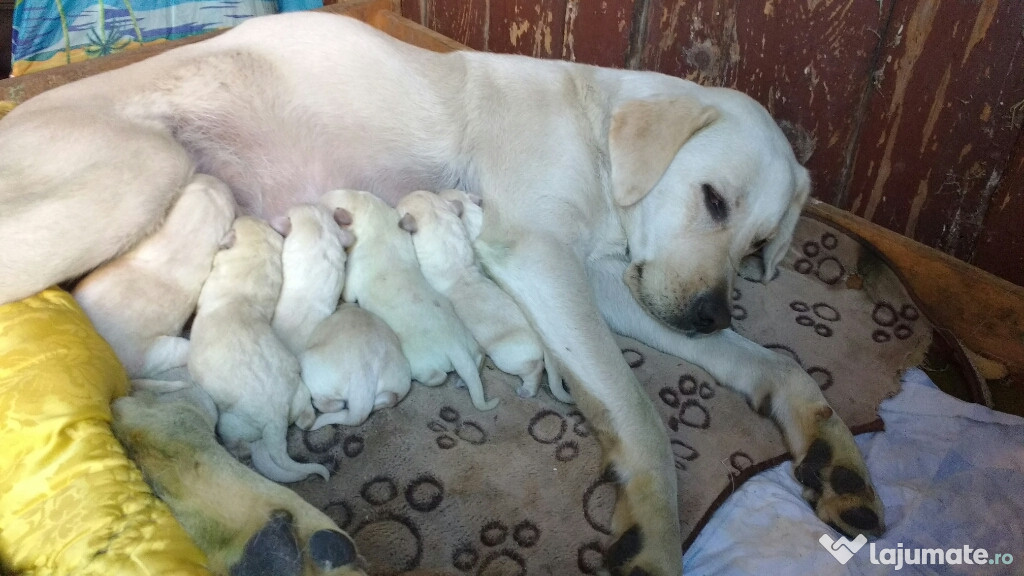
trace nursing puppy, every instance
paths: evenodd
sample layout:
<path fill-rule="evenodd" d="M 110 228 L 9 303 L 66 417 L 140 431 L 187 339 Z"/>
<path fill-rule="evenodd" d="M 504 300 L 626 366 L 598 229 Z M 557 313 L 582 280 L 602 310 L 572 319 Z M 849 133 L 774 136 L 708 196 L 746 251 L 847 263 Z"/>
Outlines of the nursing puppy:
<path fill-rule="evenodd" d="M 483 354 L 479 346 L 455 312 L 451 303 L 431 287 L 420 271 L 412 241 L 407 233 L 400 228 L 400 217 L 397 211 L 369 192 L 350 190 L 335 190 L 324 194 L 319 201 L 330 209 L 344 208 L 352 215 L 352 227 L 356 240 L 349 253 L 347 276 L 342 298 L 347 302 L 355 303 L 381 318 L 398 336 L 402 350 L 410 365 L 412 379 L 429 386 L 443 384 L 448 372 L 454 370 L 467 386 L 474 404 L 479 410 L 490 410 L 498 405 L 499 399 L 486 400 L 479 372 Z"/>
<path fill-rule="evenodd" d="M 310 391 L 314 407 L 321 412 L 312 426 L 313 430 L 330 424 L 357 425 L 365 421 L 373 411 L 395 405 L 410 392 L 412 376 L 409 363 L 403 353 L 399 338 L 387 324 L 375 315 L 353 304 L 343 304 L 330 316 L 319 324 L 309 339 L 306 350 L 299 357 L 303 379 Z"/>
<path fill-rule="evenodd" d="M 233 223 L 234 242 L 215 256 L 212 271 L 200 295 L 195 319 L 192 325 L 188 367 L 194 379 L 210 395 L 220 412 L 216 430 L 225 446 L 237 456 L 251 455 L 255 468 L 268 478 L 280 482 L 296 482 L 314 473 L 328 479 L 328 470 L 320 464 L 294 462 L 286 451 L 286 433 L 290 422 L 300 421 L 309 426 L 315 417 L 308 391 L 301 382 L 299 363 L 269 326 L 282 284 L 281 265 L 282 237 L 267 224 L 251 217 L 240 217 Z"/>
<path fill-rule="evenodd" d="M 272 328 L 294 355 L 299 355 L 305 350 L 308 339 L 317 326 L 337 309 L 344 283 L 346 249 L 355 241 L 351 232 L 342 228 L 342 224 L 350 224 L 351 216 L 341 208 L 331 212 L 319 205 L 304 204 L 290 208 L 287 217 L 271 222 L 275 229 L 285 236 L 281 255 L 282 269 L 281 293 L 274 311 Z"/>
<path fill-rule="evenodd" d="M 210 176 L 197 175 L 171 208 L 162 225 L 133 249 L 91 273 L 77 285 L 72 293 L 98 331 L 109 342 L 131 379 L 144 379 L 161 377 L 187 364 L 189 341 L 180 336 L 187 320 L 195 309 L 201 288 L 210 272 L 214 257 L 234 218 L 235 205 L 231 192 L 223 182 Z"/>
<path fill-rule="evenodd" d="M 500 370 L 521 377 L 522 385 L 516 392 L 523 397 L 531 397 L 537 394 L 543 371 L 547 368 L 549 390 L 559 401 L 571 403 L 572 399 L 562 386 L 557 370 L 522 312 L 511 297 L 483 274 L 477 266 L 470 238 L 460 218 L 467 208 L 462 200 L 449 201 L 430 191 L 411 192 L 398 203 L 397 208 L 412 236 L 413 244 L 421 271 L 432 287 L 450 300 L 456 312 L 485 352 Z"/>

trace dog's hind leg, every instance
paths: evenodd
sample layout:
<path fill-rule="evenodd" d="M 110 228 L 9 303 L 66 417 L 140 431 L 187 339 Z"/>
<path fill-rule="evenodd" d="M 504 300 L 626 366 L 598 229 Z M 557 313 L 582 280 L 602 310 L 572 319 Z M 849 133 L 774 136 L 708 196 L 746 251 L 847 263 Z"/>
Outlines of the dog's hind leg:
<path fill-rule="evenodd" d="M 575 403 L 569 391 L 564 386 L 563 380 L 558 369 L 557 363 L 549 351 L 545 350 L 544 357 L 544 362 L 549 390 L 556 399 L 564 403 L 570 404 Z"/>
<path fill-rule="evenodd" d="M 363 573 L 354 543 L 331 519 L 289 489 L 267 480 L 240 463 L 217 443 L 213 430 L 213 418 L 193 396 L 202 390 L 194 389 L 190 392 L 160 395 L 141 393 L 115 401 L 113 429 L 131 457 L 139 466 L 155 494 L 168 504 L 177 519 L 207 556 L 209 569 L 216 575 L 251 574 L 240 569 L 257 564 L 271 550 L 294 552 L 287 541 L 290 533 L 297 543 L 303 575 L 355 576 Z"/>
<path fill-rule="evenodd" d="M 477 409 L 483 411 L 493 410 L 501 402 L 497 397 L 487 401 L 480 375 L 479 364 L 472 359 L 468 354 L 459 352 L 450 359 L 456 372 L 466 385 L 470 394 L 472 402 Z"/>
<path fill-rule="evenodd" d="M 95 112 L 71 105 L 30 111 L 31 100 L 0 121 L 0 304 L 23 298 L 47 287 L 81 275 L 126 250 L 157 227 L 192 176 L 195 167 L 189 155 L 166 131 L 125 121 L 110 112 Z"/>
<path fill-rule="evenodd" d="M 773 418 L 779 427 L 795 460 L 794 475 L 805 487 L 804 495 L 821 519 L 850 537 L 858 534 L 877 535 L 883 531 L 883 505 L 870 482 L 866 464 L 848 428 L 828 404 L 816 382 L 792 359 L 769 350 L 729 330 L 693 338 L 667 328 L 655 321 L 636 304 L 621 278 L 621 271 L 611 269 L 591 272 L 593 287 L 606 319 L 613 330 L 641 341 L 652 347 L 699 365 L 710 373 L 717 381 L 741 394 L 755 411 Z"/>
<path fill-rule="evenodd" d="M 613 530 L 616 538 L 605 559 L 615 575 L 678 576 L 682 570 L 682 543 L 677 502 L 677 478 L 667 432 L 649 398 L 643 392 L 592 299 L 582 261 L 560 242 L 535 231 L 519 231 L 515 245 L 489 245 L 487 237 L 476 245 L 488 272 L 519 304 L 547 348 L 555 358 L 575 400 L 600 443 L 608 471 L 612 472 L 620 490 L 613 515 Z"/>

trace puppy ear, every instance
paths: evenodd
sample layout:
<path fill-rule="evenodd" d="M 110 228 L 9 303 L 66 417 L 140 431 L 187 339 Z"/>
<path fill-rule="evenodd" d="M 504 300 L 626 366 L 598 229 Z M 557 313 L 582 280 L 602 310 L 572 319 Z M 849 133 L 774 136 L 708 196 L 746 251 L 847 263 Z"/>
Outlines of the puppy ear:
<path fill-rule="evenodd" d="M 482 206 L 483 199 L 482 196 L 475 194 L 467 193 L 466 195 L 469 200 L 473 203 L 478 206 Z"/>
<path fill-rule="evenodd" d="M 656 100 L 634 100 L 623 103 L 614 110 L 609 129 L 608 140 L 613 196 L 619 206 L 628 207 L 641 200 L 659 181 L 683 144 L 697 132 L 715 121 L 719 116 L 717 109 L 702 104 L 692 97 Z"/>
<path fill-rule="evenodd" d="M 274 230 L 278 232 L 282 236 L 287 237 L 291 230 L 291 219 L 285 216 L 280 216 L 272 219 L 269 223 Z"/>
<path fill-rule="evenodd" d="M 342 227 L 340 237 L 343 248 L 348 248 L 352 246 L 355 242 L 355 236 L 350 230 Z"/>
<path fill-rule="evenodd" d="M 455 215 L 461 218 L 464 212 L 465 207 L 462 201 L 456 200 L 449 200 L 448 203 L 452 210 Z"/>
<path fill-rule="evenodd" d="M 797 183 L 795 193 L 790 205 L 779 224 L 776 233 L 765 245 L 762 249 L 762 258 L 764 266 L 764 276 L 761 282 L 766 283 L 775 277 L 778 266 L 784 258 L 788 250 L 797 224 L 804 205 L 810 194 L 810 178 L 807 170 L 801 167 L 800 172 L 797 176 Z"/>
<path fill-rule="evenodd" d="M 219 246 L 220 249 L 229 249 L 233 247 L 236 241 L 236 233 L 234 228 L 228 229 L 228 231 L 220 241 Z"/>
<path fill-rule="evenodd" d="M 417 224 L 415 219 L 410 212 L 402 216 L 399 222 L 399 227 L 405 231 L 413 234 L 417 232 Z"/>
<path fill-rule="evenodd" d="M 352 224 L 353 220 L 352 214 L 347 210 L 339 207 L 335 209 L 333 213 L 333 217 L 336 222 L 339 226 L 349 226 Z"/>

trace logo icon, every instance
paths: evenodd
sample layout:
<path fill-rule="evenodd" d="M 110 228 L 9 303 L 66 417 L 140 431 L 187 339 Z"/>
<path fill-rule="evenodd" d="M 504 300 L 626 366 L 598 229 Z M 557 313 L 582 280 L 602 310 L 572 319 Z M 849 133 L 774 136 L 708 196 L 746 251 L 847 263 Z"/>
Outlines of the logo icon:
<path fill-rule="evenodd" d="M 863 534 L 858 535 L 852 542 L 844 537 L 834 540 L 827 534 L 823 534 L 819 539 L 819 543 L 832 554 L 835 559 L 844 565 L 853 557 L 855 553 L 861 549 L 868 540 Z"/>

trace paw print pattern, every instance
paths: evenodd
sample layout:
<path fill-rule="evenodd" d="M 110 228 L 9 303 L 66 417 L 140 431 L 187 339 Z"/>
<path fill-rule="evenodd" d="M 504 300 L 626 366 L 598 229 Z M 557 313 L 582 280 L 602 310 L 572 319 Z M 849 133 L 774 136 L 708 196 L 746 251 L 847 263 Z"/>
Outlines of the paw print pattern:
<path fill-rule="evenodd" d="M 701 402 L 714 398 L 715 390 L 708 382 L 698 382 L 692 375 L 685 374 L 680 377 L 676 387 L 666 386 L 659 391 L 659 397 L 664 404 L 679 411 L 669 418 L 668 425 L 673 431 L 679 431 L 680 425 L 701 429 L 706 429 L 710 427 L 711 419 L 709 409 Z"/>
<path fill-rule="evenodd" d="M 913 306 L 909 304 L 903 304 L 898 311 L 894 305 L 884 301 L 876 304 L 872 314 L 872 319 L 880 327 L 872 332 L 872 339 L 877 343 L 889 342 L 894 337 L 900 340 L 904 340 L 914 335 L 913 324 L 920 316 L 919 311 Z"/>
<path fill-rule="evenodd" d="M 832 252 L 838 247 L 839 241 L 838 237 L 830 232 L 824 232 L 818 241 L 810 240 L 804 243 L 801 249 L 802 256 L 795 261 L 793 267 L 796 272 L 806 275 L 812 274 L 827 285 L 835 285 L 846 276 L 847 272 L 843 264 Z"/>
<path fill-rule="evenodd" d="M 812 327 L 815 333 L 823 337 L 831 337 L 834 333 L 833 329 L 831 325 L 841 320 L 841 315 L 837 309 L 826 303 L 818 303 L 811 305 L 801 301 L 794 301 L 790 303 L 790 308 L 798 314 L 795 319 L 796 323 L 802 326 L 808 327 Z"/>
<path fill-rule="evenodd" d="M 481 445 L 487 441 L 487 434 L 477 422 L 467 420 L 463 421 L 459 412 L 453 408 L 446 406 L 439 410 L 438 419 L 432 420 L 427 424 L 428 429 L 438 434 L 436 442 L 441 449 L 451 449 L 457 446 L 460 440 L 473 445 Z"/>
<path fill-rule="evenodd" d="M 729 456 L 729 465 L 733 468 L 729 473 L 730 479 L 735 480 L 741 476 L 745 470 L 751 467 L 754 463 L 753 459 L 747 454 L 741 451 L 737 451 Z"/>
<path fill-rule="evenodd" d="M 313 431 L 300 431 L 300 438 L 303 446 L 311 456 L 313 460 L 327 466 L 332 472 L 336 472 L 340 456 L 337 452 L 338 446 L 346 458 L 355 458 L 362 454 L 365 447 L 365 441 L 362 435 L 357 433 L 343 434 L 343 427 L 336 425 L 329 425 Z"/>
<path fill-rule="evenodd" d="M 816 381 L 822 391 L 826 390 L 831 387 L 834 382 L 833 374 L 826 368 L 819 366 L 806 366 L 796 352 L 791 348 L 787 346 L 779 344 L 767 344 L 763 346 L 778 353 L 786 355 L 790 357 Z"/>
<path fill-rule="evenodd" d="M 322 509 L 341 528 L 353 537 L 361 552 L 368 555 L 367 561 L 383 573 L 403 573 L 420 567 L 423 554 L 423 541 L 419 525 L 422 516 L 439 508 L 444 500 L 445 492 L 443 484 L 435 477 L 429 474 L 423 474 L 410 481 L 404 490 L 400 490 L 398 481 L 388 476 L 377 476 L 367 481 L 361 486 L 358 499 L 353 502 L 342 500 L 332 501 Z"/>
<path fill-rule="evenodd" d="M 576 458 L 579 454 L 579 444 L 576 438 L 586 438 L 589 434 L 584 416 L 579 411 L 572 411 L 564 416 L 552 410 L 545 409 L 538 412 L 530 421 L 527 428 L 528 433 L 537 443 L 555 445 L 554 457 L 560 462 L 567 462 Z"/>
<path fill-rule="evenodd" d="M 461 572 L 478 575 L 493 574 L 524 576 L 528 573 L 526 559 L 519 550 L 532 548 L 540 541 L 541 533 L 537 525 L 528 520 L 521 521 L 510 528 L 505 523 L 496 520 L 484 524 L 479 533 L 479 547 L 475 544 L 465 544 L 457 548 L 452 554 L 452 565 Z"/>

